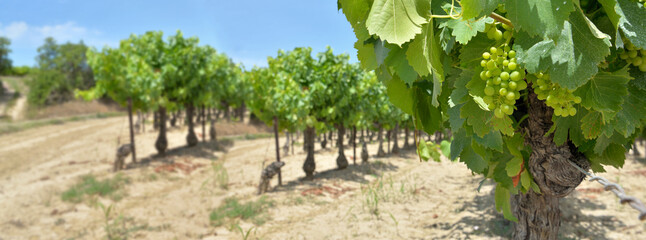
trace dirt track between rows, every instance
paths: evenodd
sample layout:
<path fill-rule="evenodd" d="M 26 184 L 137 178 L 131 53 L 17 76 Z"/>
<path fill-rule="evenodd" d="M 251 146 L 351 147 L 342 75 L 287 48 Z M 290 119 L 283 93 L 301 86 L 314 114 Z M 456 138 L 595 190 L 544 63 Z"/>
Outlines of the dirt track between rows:
<path fill-rule="evenodd" d="M 346 170 L 335 170 L 336 148 L 322 150 L 317 143 L 317 175 L 313 181 L 301 181 L 304 153 L 298 144 L 294 155 L 284 156 L 283 185 L 264 195 L 275 204 L 267 213 L 268 219 L 262 226 L 241 220 L 240 227 L 246 230 L 252 228 L 250 239 L 503 239 L 508 237 L 512 226 L 493 207 L 493 186 L 487 182 L 479 193 L 475 192 L 481 179 L 472 175 L 462 163 L 448 161 L 420 163 L 412 151 L 383 158 L 371 158 L 369 165 L 352 165 Z M 118 140 L 124 144 L 128 137 L 125 116 L 52 125 L 0 136 L 0 239 L 103 239 L 105 235 L 103 212 L 91 202 L 71 203 L 61 201 L 61 193 L 77 182 L 80 176 L 92 174 L 100 178 L 112 177 L 111 166 Z M 131 239 L 241 239 L 240 232 L 227 226 L 214 227 L 209 221 L 210 211 L 221 205 L 225 198 L 234 196 L 244 201 L 258 199 L 255 192 L 263 162 L 274 161 L 273 139 L 237 140 L 226 146 L 226 151 L 216 150 L 214 143 L 201 143 L 195 148 L 184 148 L 185 128 L 169 130 L 169 155 L 162 158 L 155 157 L 154 142 L 157 134 L 151 131 L 137 135 L 138 156 L 145 163 L 131 164 L 121 173 L 132 180 L 125 187 L 126 196 L 118 202 L 101 197 L 96 200 L 106 205 L 113 204 L 115 213 L 129 218 L 129 225 L 142 227 L 130 233 Z M 612 194 L 600 190 L 600 184 L 584 182 L 573 195 L 562 200 L 563 220 L 560 237 L 564 238 L 587 239 L 644 239 L 646 224 L 637 220 L 637 212 L 627 206 L 622 206 Z M 611 169 L 599 175 L 621 184 L 628 193 L 646 201 L 646 160 L 631 155 L 622 170 Z M 228 190 L 216 187 L 212 165 L 222 165 L 229 175 Z M 366 190 L 380 185 L 382 200 L 376 205 L 368 204 Z M 195 167 L 190 171 L 156 172 L 171 163 Z M 352 149 L 347 147 L 345 152 L 352 164 Z M 370 144 L 369 153 L 376 153 L 377 144 Z M 223 123 L 218 126 L 224 131 L 232 127 Z"/>

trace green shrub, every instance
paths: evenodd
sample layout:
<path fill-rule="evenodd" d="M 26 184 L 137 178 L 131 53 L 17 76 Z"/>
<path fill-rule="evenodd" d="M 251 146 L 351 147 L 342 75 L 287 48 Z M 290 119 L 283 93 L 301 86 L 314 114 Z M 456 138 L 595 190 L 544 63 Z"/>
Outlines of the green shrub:
<path fill-rule="evenodd" d="M 264 213 L 268 208 L 274 205 L 273 201 L 268 201 L 264 196 L 256 201 L 252 201 L 242 204 L 238 200 L 237 198 L 226 198 L 224 204 L 211 212 L 210 217 L 211 223 L 215 226 L 220 226 L 228 221 L 235 223 L 238 219 L 245 220 L 250 220 L 257 225 L 262 225 L 267 219 Z"/>
<path fill-rule="evenodd" d="M 113 178 L 99 181 L 92 175 L 86 175 L 81 178 L 81 181 L 66 191 L 62 193 L 62 200 L 64 201 L 76 203 L 80 202 L 87 196 L 95 196 L 108 197 L 116 201 L 120 200 L 124 195 L 121 190 L 124 184 L 129 183 L 129 179 L 118 174 Z"/>

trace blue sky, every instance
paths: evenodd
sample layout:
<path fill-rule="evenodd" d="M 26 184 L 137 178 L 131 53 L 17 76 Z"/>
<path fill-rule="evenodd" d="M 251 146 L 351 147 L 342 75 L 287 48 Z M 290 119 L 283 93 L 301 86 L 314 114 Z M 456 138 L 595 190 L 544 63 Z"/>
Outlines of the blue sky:
<path fill-rule="evenodd" d="M 121 39 L 127 38 L 131 33 L 140 34 L 150 30 L 162 30 L 165 35 L 173 35 L 177 29 L 182 30 L 185 36 L 198 36 L 202 44 L 208 44 L 249 68 L 255 65 L 266 66 L 266 56 L 275 56 L 278 49 L 287 50 L 302 46 L 311 46 L 315 53 L 324 50 L 325 46 L 330 45 L 336 53 L 348 53 L 356 62 L 356 52 L 353 47 L 355 39 L 352 29 L 342 13 L 337 10 L 336 0 L 219 0 L 215 1 L 199 0 L 153 0 L 102 0 L 0 0 L 0 36 L 9 37 L 12 41 L 10 58 L 14 61 L 14 65 L 34 65 L 38 47 L 42 45 L 46 36 L 52 36 L 60 43 L 69 41 L 77 42 L 81 39 L 88 45 L 100 48 L 106 45 L 115 47 Z"/>

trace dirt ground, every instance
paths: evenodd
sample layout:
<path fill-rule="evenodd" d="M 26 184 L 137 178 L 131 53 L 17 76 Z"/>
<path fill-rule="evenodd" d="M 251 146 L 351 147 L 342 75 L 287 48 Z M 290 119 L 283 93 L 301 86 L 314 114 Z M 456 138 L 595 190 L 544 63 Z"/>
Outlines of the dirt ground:
<path fill-rule="evenodd" d="M 131 180 L 124 188 L 126 195 L 119 201 L 104 198 L 76 203 L 63 202 L 60 194 L 79 181 L 82 175 L 92 174 L 101 179 L 114 176 L 112 164 L 118 142 L 125 143 L 128 136 L 125 116 L 52 125 L 0 136 L 0 239 L 104 239 L 106 235 L 104 212 L 96 203 L 114 207 L 109 219 L 122 216 L 129 220 L 118 226 L 131 230 L 129 239 L 242 239 L 242 233 L 228 225 L 214 227 L 208 219 L 211 211 L 221 205 L 227 197 L 236 197 L 244 201 L 257 200 L 256 190 L 263 163 L 273 161 L 275 155 L 273 138 L 246 140 L 241 137 L 218 148 L 212 143 L 201 143 L 195 148 L 184 148 L 186 128 L 171 128 L 168 135 L 170 152 L 164 157 L 156 157 L 153 145 L 157 134 L 151 131 L 137 135 L 137 153 L 140 160 L 136 165 L 127 160 L 128 168 L 121 173 Z M 256 225 L 249 221 L 239 221 L 239 228 L 249 231 L 249 239 L 508 239 L 513 225 L 494 210 L 493 184 L 488 182 L 477 192 L 481 178 L 472 175 L 462 163 L 448 161 L 421 163 L 411 150 L 384 158 L 375 158 L 377 144 L 369 144 L 371 158 L 368 164 L 351 165 L 345 170 L 335 170 L 336 148 L 322 150 L 317 143 L 316 165 L 317 172 L 313 181 L 303 181 L 302 165 L 305 155 L 298 143 L 294 154 L 282 157 L 286 163 L 282 173 L 283 185 L 276 187 L 276 178 L 272 182 L 272 191 L 264 195 L 273 205 L 266 213 L 268 218 L 264 224 Z M 562 216 L 561 239 L 645 239 L 646 223 L 637 221 L 637 212 L 628 206 L 622 206 L 611 193 L 603 191 L 597 183 L 584 182 L 575 193 L 561 201 Z M 612 169 L 600 175 L 622 185 L 628 194 L 646 201 L 646 160 L 629 155 L 624 169 Z M 219 135 L 254 133 L 262 130 L 244 125 L 218 123 Z M 215 166 L 223 166 L 228 176 L 227 190 L 217 185 Z M 170 164 L 188 166 L 185 170 L 165 171 Z M 346 148 L 345 153 L 352 164 L 352 148 Z"/>

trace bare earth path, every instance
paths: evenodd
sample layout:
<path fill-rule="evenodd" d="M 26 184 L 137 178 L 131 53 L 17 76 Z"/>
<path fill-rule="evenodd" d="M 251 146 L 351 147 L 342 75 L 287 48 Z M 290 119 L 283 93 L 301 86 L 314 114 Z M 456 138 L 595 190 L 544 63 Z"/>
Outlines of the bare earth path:
<path fill-rule="evenodd" d="M 317 143 L 317 175 L 313 181 L 301 181 L 304 155 L 301 146 L 296 145 L 296 154 L 283 158 L 287 164 L 283 169 L 283 184 L 264 196 L 275 204 L 267 213 L 268 219 L 263 225 L 255 225 L 247 220 L 238 223 L 243 230 L 252 229 L 249 239 L 508 239 L 512 225 L 494 210 L 492 184 L 485 183 L 480 192 L 476 191 L 481 179 L 473 176 L 462 163 L 450 161 L 419 163 L 413 151 L 405 151 L 403 155 L 370 159 L 370 164 L 352 165 L 346 170 L 335 171 L 336 149 L 320 149 Z M 226 225 L 215 228 L 209 221 L 209 213 L 229 197 L 236 197 L 244 201 L 259 199 L 255 194 L 263 162 L 273 161 L 275 154 L 272 139 L 237 140 L 217 152 L 213 143 L 200 143 L 196 148 L 184 149 L 186 130 L 170 129 L 168 137 L 170 152 L 166 157 L 154 157 L 155 131 L 137 135 L 138 155 L 143 163 L 131 165 L 121 173 L 131 180 L 125 187 L 126 196 L 118 202 L 101 197 L 95 200 L 114 207 L 113 215 L 126 217 L 130 239 L 241 239 L 240 233 Z M 124 117 L 83 121 L 47 126 L 7 135 L 0 136 L 0 239 L 105 239 L 104 214 L 92 200 L 75 204 L 61 201 L 61 193 L 77 182 L 80 176 L 91 173 L 101 179 L 116 175 L 110 171 L 118 139 L 125 144 L 128 136 Z M 645 239 L 646 224 L 636 220 L 637 212 L 627 206 L 621 206 L 612 194 L 601 191 L 599 184 L 586 182 L 571 196 L 561 202 L 563 222 L 560 237 L 575 239 Z M 599 175 L 621 184 L 629 194 L 646 201 L 646 160 L 631 155 L 622 170 L 611 169 Z M 218 187 L 213 166 L 223 166 L 228 175 L 228 190 Z M 160 167 L 170 163 L 180 163 L 197 167 L 194 171 L 159 171 Z M 370 144 L 369 153 L 376 153 L 377 144 Z M 345 148 L 351 164 L 352 148 Z M 228 128 L 227 124 L 220 124 L 218 128 Z"/>

